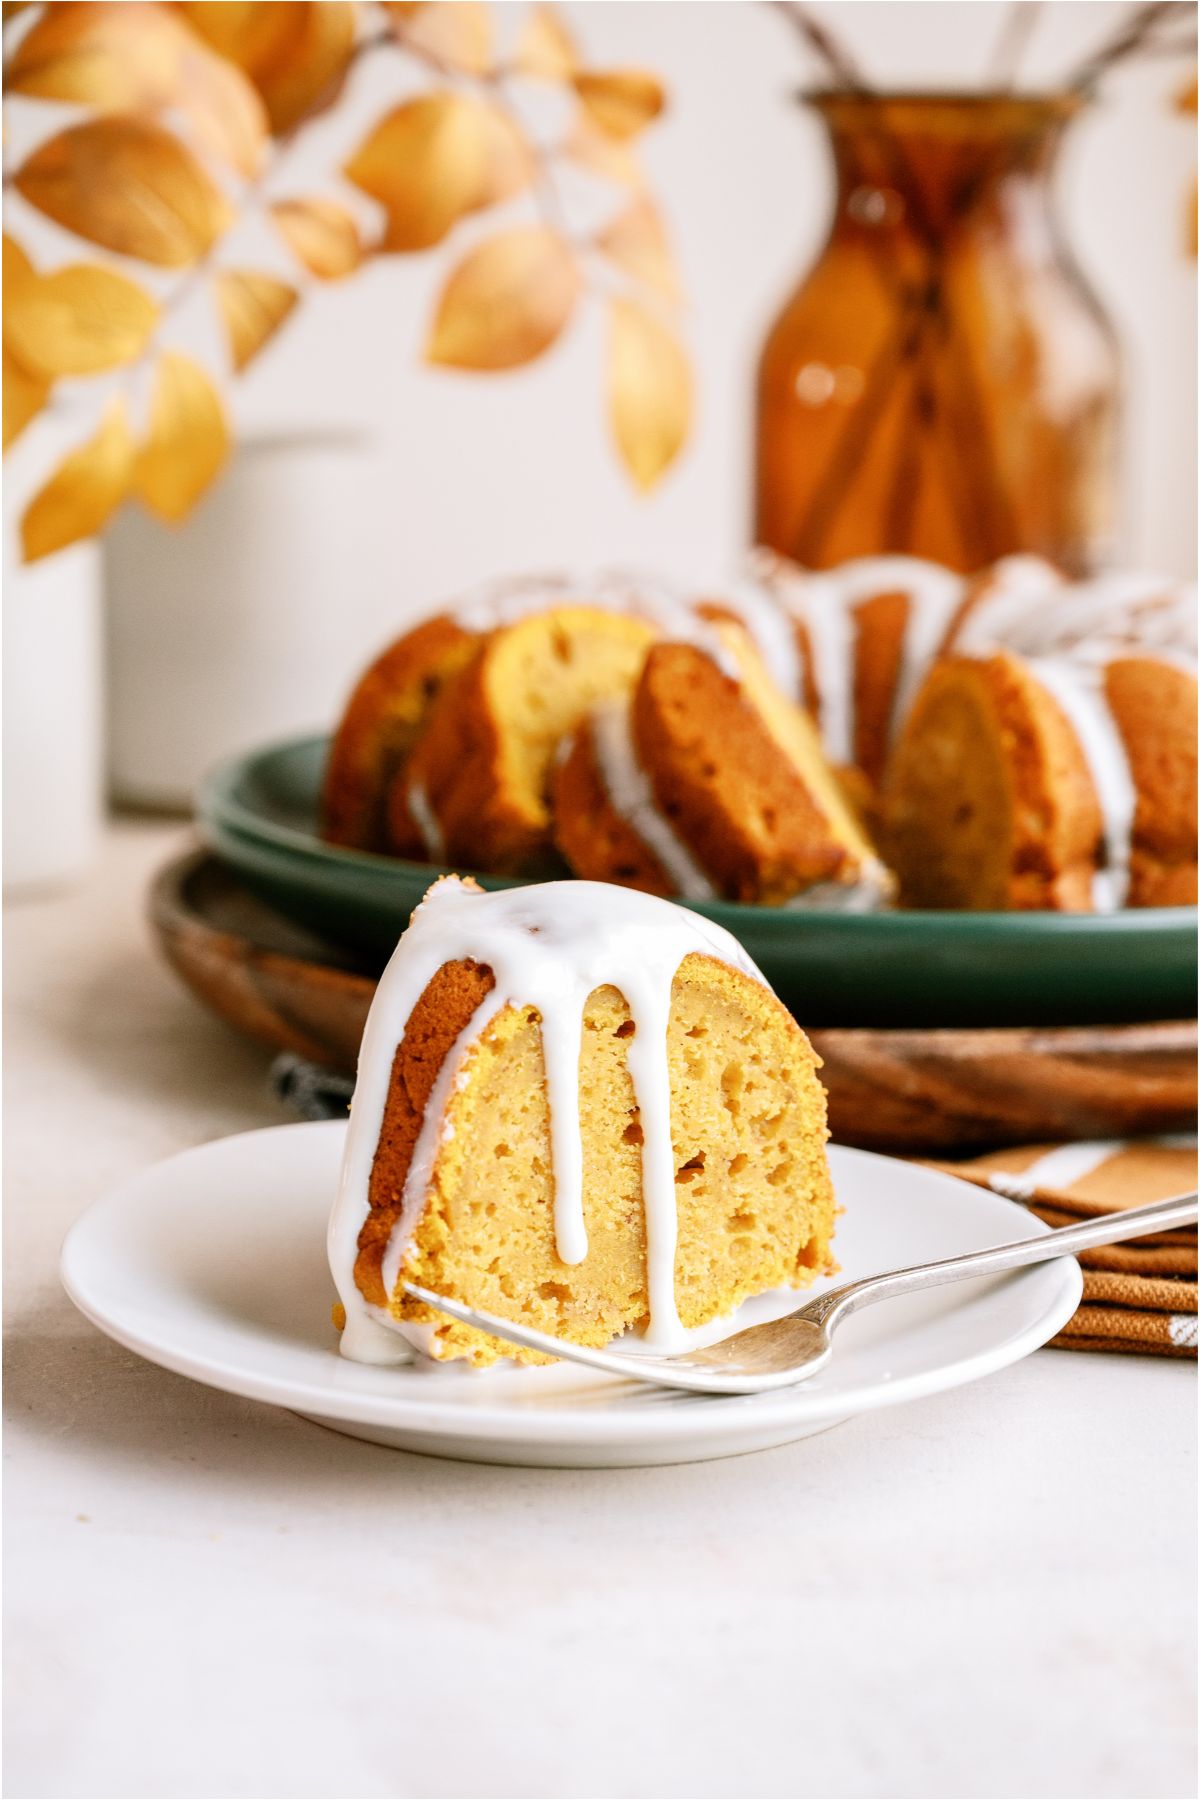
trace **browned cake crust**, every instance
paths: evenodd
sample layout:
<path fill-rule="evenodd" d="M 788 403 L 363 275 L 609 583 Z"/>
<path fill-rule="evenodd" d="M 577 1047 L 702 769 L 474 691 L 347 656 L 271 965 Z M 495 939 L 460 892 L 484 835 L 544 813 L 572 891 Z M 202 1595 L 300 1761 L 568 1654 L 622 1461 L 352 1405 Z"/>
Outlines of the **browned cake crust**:
<path fill-rule="evenodd" d="M 381 1133 L 369 1182 L 369 1213 L 359 1237 L 354 1281 L 369 1302 L 385 1306 L 387 1298 L 380 1270 L 388 1241 L 401 1210 L 404 1188 L 416 1144 L 442 1063 L 495 983 L 491 969 L 468 961 L 452 961 L 438 970 L 417 1001 L 395 1054 Z"/>
<path fill-rule="evenodd" d="M 1062 712 L 1020 659 L 1003 653 L 984 660 L 949 658 L 934 667 L 921 691 L 892 760 L 884 796 L 885 851 L 899 878 L 903 905 L 974 910 L 1092 910 L 1092 884 L 1104 824 L 1083 753 Z"/>
<path fill-rule="evenodd" d="M 403 853 L 413 846 L 390 843 L 386 822 L 386 794 L 412 750 L 442 685 L 464 662 L 477 638 L 447 617 L 432 618 L 401 637 L 370 665 L 353 690 L 331 746 L 322 799 L 322 836 L 329 842 L 352 848 Z"/>
<path fill-rule="evenodd" d="M 613 882 L 661 897 L 669 897 L 676 891 L 668 873 L 634 829 L 613 807 L 598 765 L 591 721 L 585 721 L 577 731 L 555 773 L 551 795 L 556 844 L 573 871 L 583 879 Z"/>
<path fill-rule="evenodd" d="M 789 764 L 737 682 L 725 674 L 701 649 L 685 644 L 659 644 L 651 650 L 633 699 L 631 723 L 636 754 L 650 781 L 658 806 L 722 892 L 739 901 L 769 903 L 783 900 L 815 882 L 833 877 L 847 858 L 803 780 Z"/>
<path fill-rule="evenodd" d="M 1105 673 L 1108 701 L 1124 742 L 1137 795 L 1127 904 L 1137 907 L 1197 904 L 1197 679 L 1193 673 L 1154 658 L 1130 656 L 1112 662 Z"/>

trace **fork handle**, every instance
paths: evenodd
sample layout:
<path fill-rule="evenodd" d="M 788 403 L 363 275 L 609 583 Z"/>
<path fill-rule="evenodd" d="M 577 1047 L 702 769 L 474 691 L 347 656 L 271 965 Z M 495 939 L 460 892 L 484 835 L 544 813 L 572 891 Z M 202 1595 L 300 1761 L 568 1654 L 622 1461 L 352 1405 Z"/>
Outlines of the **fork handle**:
<path fill-rule="evenodd" d="M 831 1290 L 804 1309 L 807 1316 L 828 1325 L 873 1302 L 956 1281 L 1000 1273 L 1096 1247 L 1197 1222 L 1197 1193 L 1190 1193 L 1055 1229 L 1031 1238 L 855 1281 Z"/>

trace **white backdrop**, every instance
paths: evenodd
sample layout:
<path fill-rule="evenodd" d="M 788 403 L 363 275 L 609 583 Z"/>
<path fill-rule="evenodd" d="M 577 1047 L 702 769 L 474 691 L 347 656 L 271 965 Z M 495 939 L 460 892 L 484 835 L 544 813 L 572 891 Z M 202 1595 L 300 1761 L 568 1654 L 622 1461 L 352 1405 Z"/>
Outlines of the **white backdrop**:
<path fill-rule="evenodd" d="M 370 508 L 382 520 L 395 618 L 488 573 L 542 564 L 643 560 L 698 573 L 722 568 L 748 531 L 752 367 L 765 327 L 819 245 L 828 219 L 831 177 L 819 130 L 790 97 L 819 76 L 782 20 L 755 0 L 575 2 L 563 8 L 596 65 L 645 62 L 669 79 L 671 112 L 645 139 L 644 158 L 665 205 L 691 302 L 687 329 L 700 377 L 698 425 L 687 452 L 654 496 L 642 499 L 630 487 L 609 446 L 602 396 L 601 320 L 584 315 L 550 356 L 517 375 L 478 377 L 422 368 L 418 351 L 448 251 L 386 260 L 339 287 L 314 290 L 295 320 L 236 387 L 235 412 L 247 429 L 272 431 L 297 425 L 369 428 L 378 446 Z M 1184 204 L 1195 156 L 1192 127 L 1170 106 L 1187 68 L 1156 60 L 1118 71 L 1099 106 L 1073 130 L 1058 183 L 1066 237 L 1123 335 L 1128 379 L 1123 553 L 1130 559 L 1190 574 L 1195 555 L 1195 268 L 1184 250 Z M 980 83 L 1007 7 L 982 0 L 945 0 L 940 4 L 855 0 L 818 9 L 853 46 L 869 76 L 883 86 Z M 1042 7 L 1024 74 L 1030 84 L 1051 82 L 1112 29 L 1127 7 L 1063 0 Z M 376 116 L 393 75 L 366 67 L 338 115 L 311 131 L 287 184 L 300 192 L 351 149 Z M 51 426 L 35 428 L 25 467 L 44 466 Z M 356 544 L 346 544 L 347 579 L 354 580 Z M 503 6 L 510 32 L 521 8 Z"/>

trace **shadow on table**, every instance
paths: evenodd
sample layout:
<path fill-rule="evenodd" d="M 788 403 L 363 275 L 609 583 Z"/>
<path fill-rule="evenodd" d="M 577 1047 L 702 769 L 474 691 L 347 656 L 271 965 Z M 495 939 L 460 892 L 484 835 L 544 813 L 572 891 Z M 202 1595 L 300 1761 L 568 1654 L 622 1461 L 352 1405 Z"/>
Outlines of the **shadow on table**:
<path fill-rule="evenodd" d="M 26 1432 L 64 1456 L 130 1466 L 161 1479 L 179 1470 L 192 1490 L 204 1483 L 222 1491 L 250 1483 L 260 1498 L 278 1494 L 282 1507 L 302 1493 L 306 1509 L 344 1498 L 351 1486 L 357 1503 L 376 1490 L 394 1500 L 399 1480 L 409 1497 L 476 1496 L 607 1481 L 668 1489 L 700 1480 L 720 1487 L 722 1471 L 733 1471 L 743 1460 L 621 1471 L 536 1469 L 456 1462 L 389 1449 L 338 1434 L 285 1411 L 228 1395 L 158 1368 L 97 1333 L 47 1334 L 40 1319 L 40 1330 L 25 1330 L 14 1320 L 5 1341 L 5 1420 L 14 1444 Z"/>

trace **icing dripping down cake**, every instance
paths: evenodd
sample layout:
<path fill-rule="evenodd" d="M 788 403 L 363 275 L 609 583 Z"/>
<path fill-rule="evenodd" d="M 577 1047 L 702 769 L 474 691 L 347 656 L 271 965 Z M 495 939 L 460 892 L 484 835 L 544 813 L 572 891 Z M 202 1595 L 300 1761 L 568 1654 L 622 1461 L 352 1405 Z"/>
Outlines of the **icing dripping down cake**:
<path fill-rule="evenodd" d="M 341 1183 L 330 1226 L 329 1255 L 345 1316 L 342 1353 L 367 1362 L 403 1360 L 411 1346 L 436 1359 L 546 1361 L 460 1324 L 404 1296 L 404 1280 L 582 1344 L 601 1345 L 632 1329 L 663 1350 L 683 1347 L 688 1331 L 729 1313 L 749 1297 L 780 1287 L 803 1287 L 830 1268 L 835 1207 L 826 1158 L 825 1100 L 816 1057 L 803 1033 L 731 936 L 714 924 L 646 894 L 582 880 L 489 893 L 453 877 L 438 881 L 422 901 L 382 978 L 364 1035 Z"/>

